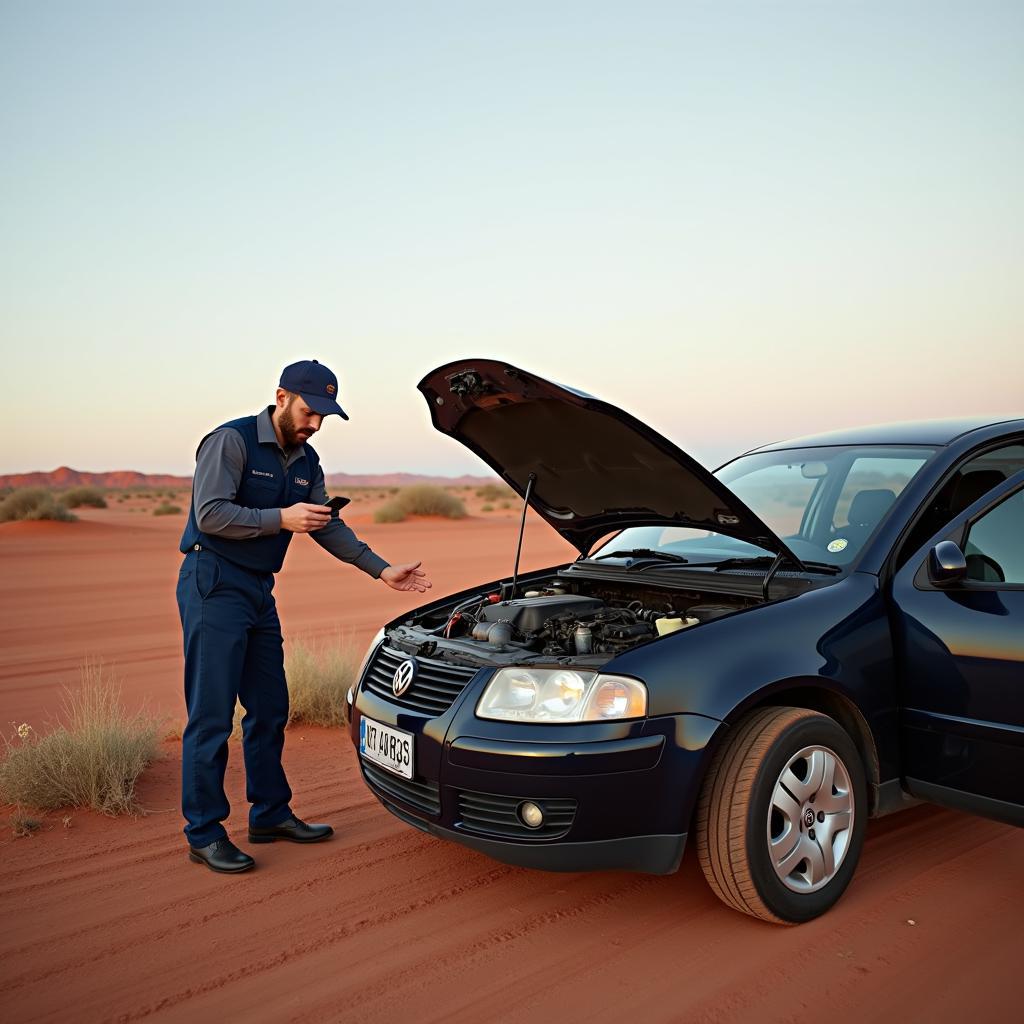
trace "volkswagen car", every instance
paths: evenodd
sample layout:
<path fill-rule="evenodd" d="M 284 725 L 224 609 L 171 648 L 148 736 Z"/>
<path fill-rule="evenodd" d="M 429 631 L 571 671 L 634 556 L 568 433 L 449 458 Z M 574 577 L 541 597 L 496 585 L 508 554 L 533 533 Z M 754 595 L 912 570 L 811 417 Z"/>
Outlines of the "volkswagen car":
<path fill-rule="evenodd" d="M 511 864 L 556 871 L 615 869 L 663 874 L 675 872 L 690 840 L 713 892 L 734 909 L 777 923 L 798 923 L 822 914 L 843 894 L 855 870 L 869 820 L 925 800 L 1024 826 L 1024 417 L 994 422 L 982 418 L 873 426 L 763 445 L 710 472 L 643 421 L 599 399 L 500 361 L 472 358 L 437 368 L 418 384 L 436 428 L 477 453 L 539 517 L 580 552 L 574 561 L 519 575 L 518 560 L 509 575 L 431 602 L 385 625 L 371 645 L 349 698 L 351 734 L 365 783 L 387 809 L 409 825 Z"/>

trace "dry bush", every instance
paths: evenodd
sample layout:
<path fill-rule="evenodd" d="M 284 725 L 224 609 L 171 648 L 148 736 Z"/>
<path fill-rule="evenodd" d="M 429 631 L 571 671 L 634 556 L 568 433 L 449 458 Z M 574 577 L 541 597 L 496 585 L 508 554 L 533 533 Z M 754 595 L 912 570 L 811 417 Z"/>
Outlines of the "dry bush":
<path fill-rule="evenodd" d="M 4 738 L 6 750 L 0 765 L 0 801 L 46 810 L 61 807 L 89 807 L 110 815 L 135 811 L 134 791 L 137 779 L 158 753 L 159 722 L 142 712 L 130 715 L 120 702 L 120 687 L 109 678 L 102 665 L 87 662 L 82 668 L 82 684 L 77 690 L 67 689 L 62 709 L 64 721 L 42 736 L 26 724 L 17 729 L 17 740 Z"/>
<path fill-rule="evenodd" d="M 107 508 L 107 503 L 103 491 L 99 488 L 92 486 L 80 486 L 68 490 L 62 497 L 63 503 L 69 508 L 87 507 L 98 508 Z"/>
<path fill-rule="evenodd" d="M 350 641 L 336 637 L 331 640 L 317 642 L 302 640 L 291 640 L 286 657 L 286 673 L 289 695 L 289 724 L 298 722 L 337 727 L 347 721 L 347 691 L 356 681 L 355 676 L 364 652 Z"/>
<path fill-rule="evenodd" d="M 382 523 L 401 521 L 406 515 L 437 515 L 449 518 L 463 518 L 467 515 L 464 503 L 459 499 L 442 488 L 434 485 L 418 484 L 405 488 L 391 501 L 380 507 L 375 513 L 375 522 Z"/>
<path fill-rule="evenodd" d="M 45 520 L 74 521 L 77 517 L 68 511 L 67 507 L 44 488 L 21 488 L 13 491 L 0 503 L 0 522 Z"/>
<path fill-rule="evenodd" d="M 507 500 L 512 497 L 512 490 L 505 485 L 487 484 L 480 487 L 476 490 L 476 496 L 487 501 L 493 502 L 502 499 Z"/>
<path fill-rule="evenodd" d="M 486 504 L 481 507 L 481 512 L 490 512 L 494 510 L 494 506 L 490 504 Z"/>
<path fill-rule="evenodd" d="M 156 516 L 173 515 L 181 514 L 183 510 L 180 506 L 164 502 L 153 509 L 152 514 Z"/>
<path fill-rule="evenodd" d="M 286 649 L 285 668 L 289 698 L 289 724 L 311 724 L 333 727 L 343 726 L 348 720 L 347 690 L 356 683 L 356 674 L 364 651 L 349 641 L 336 637 L 328 641 L 290 640 Z M 244 712 L 240 704 L 236 704 L 231 738 L 240 739 L 242 735 L 241 723 Z"/>
<path fill-rule="evenodd" d="M 379 523 L 391 523 L 404 521 L 405 514 L 396 501 L 391 501 L 377 508 L 374 512 L 374 522 Z"/>

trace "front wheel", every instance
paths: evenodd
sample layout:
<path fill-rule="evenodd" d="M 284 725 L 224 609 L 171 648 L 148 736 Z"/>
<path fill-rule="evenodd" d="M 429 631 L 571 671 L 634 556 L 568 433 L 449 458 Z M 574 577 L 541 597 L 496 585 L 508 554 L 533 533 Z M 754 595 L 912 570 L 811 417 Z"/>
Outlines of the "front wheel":
<path fill-rule="evenodd" d="M 731 907 L 768 921 L 791 924 L 809 920 L 825 912 L 839 899 L 852 877 L 863 844 L 867 814 L 865 772 L 856 746 L 843 728 L 830 717 L 807 709 L 774 707 L 754 711 L 739 722 L 716 753 L 705 778 L 697 813 L 697 850 L 702 870 L 715 893 Z"/>

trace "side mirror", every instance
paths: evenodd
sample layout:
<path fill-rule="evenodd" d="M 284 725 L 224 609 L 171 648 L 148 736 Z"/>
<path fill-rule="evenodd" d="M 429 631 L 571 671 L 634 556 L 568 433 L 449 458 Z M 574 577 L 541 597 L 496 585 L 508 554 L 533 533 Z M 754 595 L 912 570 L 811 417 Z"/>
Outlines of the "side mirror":
<path fill-rule="evenodd" d="M 931 583 L 936 586 L 941 587 L 963 580 L 966 576 L 967 566 L 965 555 L 957 544 L 951 541 L 941 541 L 930 550 L 928 560 L 928 576 Z"/>

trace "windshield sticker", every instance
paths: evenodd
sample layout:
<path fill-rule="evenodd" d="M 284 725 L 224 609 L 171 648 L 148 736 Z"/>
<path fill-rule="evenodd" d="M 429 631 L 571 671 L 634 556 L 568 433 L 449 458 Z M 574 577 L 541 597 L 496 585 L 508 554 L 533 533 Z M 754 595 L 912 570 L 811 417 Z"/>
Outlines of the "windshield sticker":
<path fill-rule="evenodd" d="M 827 550 L 831 553 L 835 553 L 843 551 L 848 545 L 848 541 L 843 538 L 838 538 L 831 541 L 827 546 Z"/>

